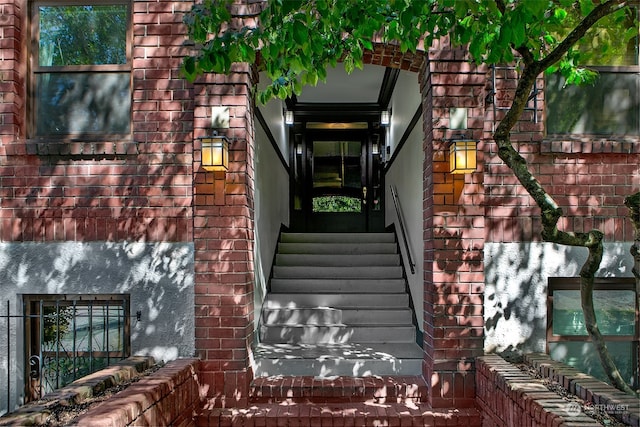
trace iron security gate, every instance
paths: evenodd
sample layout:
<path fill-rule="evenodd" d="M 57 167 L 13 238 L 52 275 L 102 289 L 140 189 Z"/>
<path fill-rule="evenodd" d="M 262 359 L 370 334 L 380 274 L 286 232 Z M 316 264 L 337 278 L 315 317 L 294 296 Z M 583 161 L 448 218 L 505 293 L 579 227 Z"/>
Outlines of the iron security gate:
<path fill-rule="evenodd" d="M 25 402 L 37 399 L 50 392 L 129 356 L 130 348 L 129 295 L 23 295 L 23 304 L 25 363 Z"/>

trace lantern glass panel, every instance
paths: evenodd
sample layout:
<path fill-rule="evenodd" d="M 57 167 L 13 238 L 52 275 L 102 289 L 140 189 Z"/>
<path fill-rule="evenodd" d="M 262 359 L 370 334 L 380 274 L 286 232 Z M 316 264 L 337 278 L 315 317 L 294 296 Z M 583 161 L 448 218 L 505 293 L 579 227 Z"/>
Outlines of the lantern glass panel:
<path fill-rule="evenodd" d="M 450 147 L 450 173 L 471 173 L 475 171 L 477 164 L 476 141 L 453 141 Z"/>
<path fill-rule="evenodd" d="M 216 171 L 228 169 L 228 142 L 224 139 L 206 138 L 202 140 L 202 166 L 205 170 Z"/>

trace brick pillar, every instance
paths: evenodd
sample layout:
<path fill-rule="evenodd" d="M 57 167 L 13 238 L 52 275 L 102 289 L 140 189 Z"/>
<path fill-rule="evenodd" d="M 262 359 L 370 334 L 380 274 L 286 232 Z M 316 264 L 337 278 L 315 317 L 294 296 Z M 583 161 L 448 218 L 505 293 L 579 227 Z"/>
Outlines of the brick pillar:
<path fill-rule="evenodd" d="M 483 178 L 481 165 L 473 175 L 453 175 L 449 173 L 448 141 L 460 131 L 449 130 L 449 107 L 468 107 L 468 129 L 463 131 L 467 137 L 480 140 L 478 162 L 482 165 L 482 142 L 484 121 L 482 105 L 485 74 L 477 72 L 473 67 L 456 56 L 456 51 L 439 52 L 439 59 L 429 61 L 420 77 L 424 116 L 424 243 L 425 247 L 424 260 L 424 340 L 425 356 L 423 372 L 429 385 L 428 401 L 434 407 L 473 407 L 475 398 L 475 357 L 483 354 L 483 292 L 484 288 L 483 257 L 484 235 Z"/>
<path fill-rule="evenodd" d="M 25 134 L 24 123 L 25 100 L 24 81 L 26 70 L 25 32 L 24 32 L 27 9 L 25 0 L 9 0 L 0 5 L 0 155 L 26 154 L 23 142 L 17 142 L 16 138 L 23 138 Z"/>
<path fill-rule="evenodd" d="M 252 70 L 247 64 L 236 65 L 230 76 L 210 74 L 203 77 L 195 84 L 194 139 L 194 196 L 195 292 L 195 331 L 197 356 L 201 358 L 203 383 L 209 386 L 207 394 L 211 406 L 246 406 L 248 387 L 252 375 L 249 364 L 249 357 L 254 331 L 254 297 L 253 292 L 254 274 L 253 251 L 254 226 L 253 215 L 253 165 L 254 139 L 252 103 L 250 91 L 254 81 Z M 218 130 L 219 134 L 228 136 L 230 142 L 230 159 L 228 172 L 206 172 L 200 166 L 201 148 L 197 138 L 211 134 L 211 111 L 213 106 L 225 106 L 229 108 L 230 121 L 229 128 Z"/>

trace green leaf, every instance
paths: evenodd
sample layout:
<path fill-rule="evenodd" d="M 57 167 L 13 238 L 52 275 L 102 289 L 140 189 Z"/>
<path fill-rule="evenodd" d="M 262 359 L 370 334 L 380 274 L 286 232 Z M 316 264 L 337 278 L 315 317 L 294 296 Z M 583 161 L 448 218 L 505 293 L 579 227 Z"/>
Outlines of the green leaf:
<path fill-rule="evenodd" d="M 554 17 L 560 22 L 564 21 L 564 20 L 567 16 L 567 11 L 561 8 L 558 8 L 554 10 Z"/>
<path fill-rule="evenodd" d="M 532 0 L 528 1 L 523 1 L 521 4 L 530 14 L 536 17 L 540 17 L 543 16 L 549 6 L 549 2 L 542 0 Z"/>
<path fill-rule="evenodd" d="M 521 13 L 514 13 L 512 23 L 511 21 L 512 33 L 513 37 L 512 38 L 512 42 L 515 47 L 519 47 L 523 45 L 526 39 L 526 33 L 525 22 L 522 18 Z"/>
<path fill-rule="evenodd" d="M 286 99 L 288 95 L 288 92 L 286 87 L 284 86 L 280 86 L 277 94 L 278 98 L 282 99 Z"/>
<path fill-rule="evenodd" d="M 595 7 L 595 6 L 592 0 L 580 0 L 580 10 L 582 15 L 585 16 L 589 14 Z"/>
<path fill-rule="evenodd" d="M 196 71 L 195 58 L 194 58 L 190 56 L 184 59 L 183 64 L 183 70 L 187 77 L 192 77 L 195 75 Z"/>
<path fill-rule="evenodd" d="M 311 86 L 316 86 L 318 82 L 318 73 L 313 70 L 309 70 L 307 73 L 307 83 L 313 85 Z"/>
<path fill-rule="evenodd" d="M 297 79 L 293 81 L 293 93 L 297 96 L 301 95 L 302 94 L 303 86 L 301 82 Z"/>
<path fill-rule="evenodd" d="M 299 21 L 295 21 L 293 27 L 293 36 L 294 40 L 297 44 L 301 45 L 308 41 L 308 32 L 307 28 L 305 24 Z"/>
<path fill-rule="evenodd" d="M 350 55 L 346 57 L 344 61 L 344 65 L 345 71 L 349 74 L 351 74 L 354 70 L 354 63 L 353 59 Z"/>
<path fill-rule="evenodd" d="M 559 70 L 559 66 L 555 64 L 546 69 L 545 72 L 547 74 L 552 74 L 558 71 Z"/>
<path fill-rule="evenodd" d="M 324 82 L 326 81 L 327 76 L 327 72 L 325 68 L 321 66 L 319 67 L 318 67 L 316 71 L 319 79 Z"/>

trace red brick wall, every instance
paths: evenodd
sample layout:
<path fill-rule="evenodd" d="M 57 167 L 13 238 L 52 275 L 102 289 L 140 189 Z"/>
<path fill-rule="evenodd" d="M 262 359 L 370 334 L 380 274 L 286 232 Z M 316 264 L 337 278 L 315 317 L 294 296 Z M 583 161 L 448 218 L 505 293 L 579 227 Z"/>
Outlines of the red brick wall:
<path fill-rule="evenodd" d="M 526 111 L 512 132 L 512 140 L 518 150 L 526 159 L 536 177 L 563 210 L 566 216 L 559 222 L 559 227 L 566 231 L 587 232 L 595 228 L 605 233 L 605 241 L 631 241 L 633 234 L 627 211 L 623 203 L 624 197 L 640 190 L 640 143 L 638 137 L 629 137 L 622 140 L 599 138 L 556 139 L 546 138 L 544 134 L 544 94 L 542 89 L 537 96 L 537 113 L 538 123 L 534 123 L 534 111 Z M 497 147 L 492 141 L 485 146 L 485 177 L 487 242 L 515 242 L 540 240 L 540 210 L 497 155 Z M 512 99 L 517 75 L 514 70 L 496 70 L 496 107 L 507 107 Z M 493 106 L 487 105 L 487 116 L 490 120 L 493 115 Z M 545 79 L 539 78 L 538 88 L 543 89 Z M 499 120 L 505 112 L 498 110 L 495 119 Z M 530 102 L 529 107 L 534 108 L 534 103 Z"/>
<path fill-rule="evenodd" d="M 197 354 L 202 360 L 202 378 L 212 387 L 208 390 L 209 406 L 242 406 L 247 403 L 249 386 L 252 376 L 249 366 L 249 353 L 254 331 L 253 246 L 254 231 L 253 210 L 253 162 L 254 144 L 252 86 L 256 80 L 251 67 L 237 65 L 232 76 L 206 75 L 196 84 L 195 133 L 197 138 L 211 133 L 210 114 L 212 106 L 224 105 L 229 107 L 230 129 L 221 129 L 219 133 L 230 138 L 229 171 L 212 173 L 199 169 L 200 147 L 196 142 L 194 229 L 196 282 L 195 297 L 195 330 Z"/>
<path fill-rule="evenodd" d="M 424 260 L 425 282 L 424 313 L 425 325 L 424 346 L 426 354 L 424 365 L 425 377 L 432 387 L 429 401 L 433 407 L 469 407 L 474 405 L 475 392 L 474 377 L 474 358 L 483 353 L 483 298 L 484 283 L 483 266 L 484 225 L 482 205 L 484 199 L 482 170 L 470 175 L 451 175 L 448 166 L 448 141 L 460 132 L 449 130 L 449 107 L 467 107 L 469 112 L 465 138 L 484 138 L 483 127 L 482 93 L 485 72 L 464 62 L 463 51 L 430 51 L 430 61 L 420 79 L 423 98 L 423 128 L 425 136 L 424 191 Z"/>
<path fill-rule="evenodd" d="M 24 46 L 22 42 L 25 30 L 25 24 L 23 20 L 23 16 L 26 9 L 26 2 L 22 0 L 9 0 L 0 5 L 0 155 L 3 156 L 12 151 L 5 146 L 19 136 L 24 136 L 20 134 L 21 125 L 24 121 L 22 109 L 25 101 L 24 79 Z"/>
<path fill-rule="evenodd" d="M 193 89 L 179 74 L 179 65 L 185 51 L 181 46 L 185 38 L 185 26 L 181 23 L 183 12 L 190 9 L 190 2 L 133 1 L 133 133 L 130 141 L 113 140 L 101 143 L 36 141 L 26 139 L 25 105 L 27 52 L 22 50 L 28 43 L 26 32 L 21 30 L 28 20 L 25 0 L 11 0 L 2 6 L 0 53 L 3 81 L 0 85 L 0 241 L 114 241 L 129 240 L 152 241 L 190 241 L 192 234 L 192 141 Z"/>

